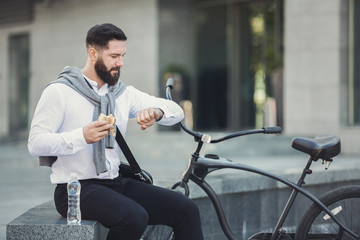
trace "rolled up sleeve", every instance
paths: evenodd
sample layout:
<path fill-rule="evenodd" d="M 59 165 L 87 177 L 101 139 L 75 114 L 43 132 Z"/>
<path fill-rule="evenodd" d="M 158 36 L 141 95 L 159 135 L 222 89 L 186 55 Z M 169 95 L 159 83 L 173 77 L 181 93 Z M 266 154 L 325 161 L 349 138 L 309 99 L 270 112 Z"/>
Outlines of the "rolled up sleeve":
<path fill-rule="evenodd" d="M 132 87 L 127 87 L 131 91 L 132 105 L 130 111 L 130 118 L 135 118 L 138 112 L 144 109 L 152 107 L 155 108 L 160 108 L 164 113 L 163 118 L 156 123 L 163 125 L 167 125 L 168 126 L 173 125 L 181 121 L 184 117 L 184 113 L 182 109 L 178 104 L 173 101 L 161 98 L 155 97 L 146 93 L 140 91 Z"/>

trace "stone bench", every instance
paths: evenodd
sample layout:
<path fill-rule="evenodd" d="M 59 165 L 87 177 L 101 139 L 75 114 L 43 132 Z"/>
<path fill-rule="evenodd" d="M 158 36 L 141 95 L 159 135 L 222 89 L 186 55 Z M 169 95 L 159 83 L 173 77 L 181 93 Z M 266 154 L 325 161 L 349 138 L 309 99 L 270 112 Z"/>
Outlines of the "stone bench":
<path fill-rule="evenodd" d="M 108 229 L 102 226 L 99 222 L 90 220 L 82 220 L 81 225 L 67 225 L 67 220 L 64 218 L 56 211 L 53 200 L 52 200 L 35 207 L 34 207 L 7 224 L 6 229 L 7 240 L 37 240 L 41 239 L 62 240 L 101 240 L 106 239 Z"/>

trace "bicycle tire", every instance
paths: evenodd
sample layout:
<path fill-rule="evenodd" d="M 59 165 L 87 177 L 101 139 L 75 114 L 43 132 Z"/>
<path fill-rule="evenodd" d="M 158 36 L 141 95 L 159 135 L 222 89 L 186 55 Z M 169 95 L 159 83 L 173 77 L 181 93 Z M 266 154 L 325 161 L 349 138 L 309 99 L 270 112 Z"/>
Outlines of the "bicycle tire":
<path fill-rule="evenodd" d="M 152 226 L 148 226 L 141 238 L 141 240 L 174 240 L 173 234 L 173 230 L 171 227 L 163 225 L 150 225 Z"/>
<path fill-rule="evenodd" d="M 346 226 L 353 231 L 358 234 L 360 233 L 360 224 L 358 219 L 360 215 L 360 185 L 353 185 L 338 188 L 323 195 L 320 199 L 336 216 Z M 313 203 L 306 212 L 299 223 L 295 236 L 295 240 L 316 239 L 326 240 L 338 239 L 345 240 L 354 239 L 346 233 L 339 231 L 339 226 L 315 203 Z"/>

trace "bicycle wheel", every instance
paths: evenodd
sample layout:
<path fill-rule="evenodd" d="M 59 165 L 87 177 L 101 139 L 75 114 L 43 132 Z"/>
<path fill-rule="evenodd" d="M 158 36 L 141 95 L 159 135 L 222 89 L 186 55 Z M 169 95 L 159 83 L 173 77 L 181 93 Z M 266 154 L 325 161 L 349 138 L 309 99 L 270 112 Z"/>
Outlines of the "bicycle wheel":
<path fill-rule="evenodd" d="M 347 186 L 336 189 L 323 195 L 320 199 L 343 224 L 356 233 L 360 235 L 360 223 L 359 219 L 360 213 L 360 186 L 356 185 L 352 186 Z M 304 215 L 298 226 L 295 236 L 295 240 L 318 239 L 338 240 L 339 239 L 344 240 L 355 239 L 348 234 L 344 232 L 317 204 L 313 203 Z"/>
<path fill-rule="evenodd" d="M 152 226 L 148 226 L 143 235 L 141 238 L 141 240 L 174 240 L 173 233 L 173 231 L 171 227 L 163 225 L 150 225 Z"/>

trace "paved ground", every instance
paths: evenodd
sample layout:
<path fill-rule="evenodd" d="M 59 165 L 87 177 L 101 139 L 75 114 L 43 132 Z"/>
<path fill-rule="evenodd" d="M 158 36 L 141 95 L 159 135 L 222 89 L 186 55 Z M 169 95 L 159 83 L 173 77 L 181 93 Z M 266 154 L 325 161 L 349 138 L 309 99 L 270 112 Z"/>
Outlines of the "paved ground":
<path fill-rule="evenodd" d="M 3 140 L 0 144 L 0 240 L 5 240 L 6 224 L 30 208 L 52 199 L 54 186 L 49 181 L 50 169 L 46 167 L 38 167 L 36 158 L 31 157 L 27 151 L 26 140 L 7 142 Z M 174 132 L 165 132 L 155 133 L 150 131 L 128 136 L 127 140 L 136 157 L 143 168 L 149 170 L 153 176 L 156 184 L 168 187 L 180 178 L 182 173 L 186 166 L 188 158 L 196 146 L 191 138 L 184 133 Z M 203 153 L 216 153 L 224 157 L 271 171 L 284 173 L 302 170 L 308 157 L 293 150 L 290 146 L 291 137 L 267 135 L 256 135 L 231 140 L 226 143 L 205 146 Z M 340 156 L 333 162 L 333 168 L 350 168 L 359 167 L 360 156 Z M 217 177 L 223 173 L 219 172 Z M 316 165 L 322 168 L 321 164 Z"/>

